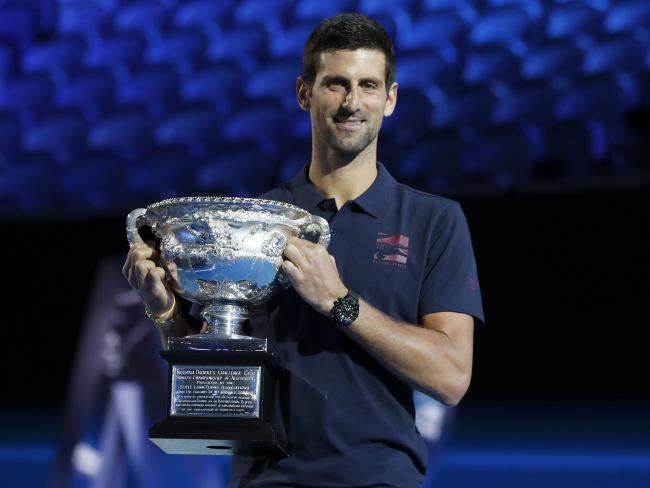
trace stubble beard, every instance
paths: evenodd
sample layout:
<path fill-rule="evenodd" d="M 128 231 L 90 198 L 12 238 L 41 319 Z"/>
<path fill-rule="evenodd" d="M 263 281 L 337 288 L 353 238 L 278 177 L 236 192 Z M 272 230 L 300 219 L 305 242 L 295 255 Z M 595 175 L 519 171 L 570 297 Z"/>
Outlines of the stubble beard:
<path fill-rule="evenodd" d="M 361 133 L 343 133 L 335 128 L 329 127 L 325 130 L 325 137 L 328 147 L 332 148 L 339 155 L 347 159 L 351 159 L 366 149 L 377 137 L 377 133 L 367 126 Z M 364 124 L 368 124 L 365 120 Z"/>

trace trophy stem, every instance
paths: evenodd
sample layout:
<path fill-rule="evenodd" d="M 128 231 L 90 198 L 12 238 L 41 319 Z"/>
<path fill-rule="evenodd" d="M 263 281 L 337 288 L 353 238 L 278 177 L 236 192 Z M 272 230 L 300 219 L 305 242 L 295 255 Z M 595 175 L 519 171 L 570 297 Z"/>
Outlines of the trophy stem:
<path fill-rule="evenodd" d="M 212 302 L 205 306 L 202 315 L 208 325 L 207 331 L 204 334 L 220 337 L 242 336 L 242 324 L 250 317 L 246 307 L 232 302 L 218 302 Z"/>

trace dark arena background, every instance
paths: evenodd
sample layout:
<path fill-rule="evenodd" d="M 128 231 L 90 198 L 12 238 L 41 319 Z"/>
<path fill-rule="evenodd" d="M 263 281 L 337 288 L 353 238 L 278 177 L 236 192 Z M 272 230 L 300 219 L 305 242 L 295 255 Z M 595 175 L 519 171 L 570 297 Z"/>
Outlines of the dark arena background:
<path fill-rule="evenodd" d="M 647 334 L 650 291 L 650 1 L 646 0 L 344 0 L 260 1 L 0 0 L 0 248 L 2 252 L 0 478 L 6 487 L 223 487 L 229 477 L 229 457 L 166 456 L 146 439 L 146 429 L 164 414 L 166 379 L 155 331 L 119 273 L 126 250 L 125 217 L 128 211 L 168 197 L 192 195 L 254 196 L 291 177 L 309 158 L 309 117 L 298 109 L 294 92 L 304 41 L 319 20 L 342 11 L 361 11 L 378 19 L 393 37 L 397 50 L 399 93 L 396 113 L 384 122 L 379 142 L 380 159 L 400 181 L 460 201 L 468 218 L 479 268 L 487 325 L 476 331 L 473 385 L 459 406 L 451 409 L 417 395 L 418 425 L 431 447 L 427 487 L 642 488 L 650 487 L 650 405 Z"/>

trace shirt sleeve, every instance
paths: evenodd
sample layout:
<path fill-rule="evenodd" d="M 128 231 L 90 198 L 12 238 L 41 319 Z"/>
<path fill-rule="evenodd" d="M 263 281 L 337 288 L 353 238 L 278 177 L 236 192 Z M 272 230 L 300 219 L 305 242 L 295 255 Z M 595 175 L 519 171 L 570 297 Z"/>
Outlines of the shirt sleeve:
<path fill-rule="evenodd" d="M 467 221 L 459 203 L 453 202 L 443 208 L 434 222 L 420 295 L 419 306 L 419 317 L 430 313 L 447 311 L 465 313 L 471 315 L 480 323 L 484 323 L 484 317 L 477 273 L 477 268 Z"/>

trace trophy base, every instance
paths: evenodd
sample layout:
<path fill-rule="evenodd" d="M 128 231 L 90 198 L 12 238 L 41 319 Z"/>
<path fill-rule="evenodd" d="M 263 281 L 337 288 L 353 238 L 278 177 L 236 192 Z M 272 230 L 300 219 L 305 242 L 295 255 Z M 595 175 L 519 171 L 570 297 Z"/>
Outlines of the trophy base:
<path fill-rule="evenodd" d="M 204 455 L 261 455 L 280 458 L 289 455 L 283 442 L 270 425 L 265 422 L 261 422 L 251 425 L 234 425 L 224 420 L 190 419 L 176 419 L 168 418 L 154 425 L 149 432 L 149 439 L 167 454 Z"/>
<path fill-rule="evenodd" d="M 203 345 L 220 345 L 218 349 L 209 350 L 197 346 L 197 341 L 186 338 L 181 338 L 172 346 L 171 340 L 169 350 L 161 352 L 161 356 L 169 363 L 169 387 L 168 416 L 153 426 L 149 432 L 149 438 L 166 453 L 175 454 L 229 455 L 238 454 L 254 454 L 275 457 L 283 457 L 289 454 L 282 420 L 277 409 L 280 377 L 283 373 L 277 361 L 275 349 L 264 339 L 245 337 L 231 337 L 227 338 L 208 336 L 198 341 Z"/>

